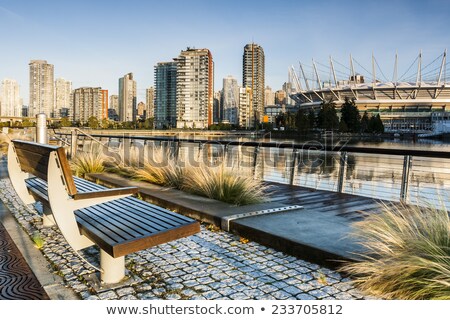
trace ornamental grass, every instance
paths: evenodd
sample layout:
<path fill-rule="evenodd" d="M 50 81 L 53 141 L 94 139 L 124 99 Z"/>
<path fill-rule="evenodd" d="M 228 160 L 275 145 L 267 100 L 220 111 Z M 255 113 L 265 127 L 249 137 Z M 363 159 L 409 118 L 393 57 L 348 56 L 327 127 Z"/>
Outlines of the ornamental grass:
<path fill-rule="evenodd" d="M 195 163 L 195 165 L 178 161 L 167 152 L 155 150 L 151 157 L 147 161 L 143 168 L 136 170 L 134 177 L 139 180 L 148 182 L 159 185 L 176 188 L 190 193 L 236 205 L 243 205 L 264 202 L 266 188 L 262 182 L 251 177 L 244 175 L 234 168 L 228 168 L 223 166 L 213 167 L 201 161 Z"/>
<path fill-rule="evenodd" d="M 106 157 L 100 152 L 78 152 L 74 158 L 72 159 L 71 164 L 72 170 L 76 176 L 84 178 L 88 173 L 101 173 L 105 171 L 105 165 Z"/>
<path fill-rule="evenodd" d="M 183 184 L 184 176 L 184 168 L 178 165 L 175 159 L 171 156 L 169 152 L 166 152 L 160 149 L 153 149 L 153 153 L 147 157 L 144 166 L 135 170 L 134 175 L 135 179 L 163 186 L 181 189 Z"/>
<path fill-rule="evenodd" d="M 184 182 L 183 189 L 191 193 L 239 206 L 251 204 L 260 203 L 266 199 L 265 194 L 266 188 L 261 181 L 254 179 L 253 177 L 240 174 L 238 170 L 234 170 L 225 166 L 211 167 L 204 165 L 197 167 L 192 167 L 188 168 L 186 177 Z"/>
<path fill-rule="evenodd" d="M 388 299 L 450 299 L 450 222 L 448 213 L 445 208 L 425 207 L 417 205 L 397 204 L 393 205 L 383 205 L 382 214 L 373 214 L 363 221 L 355 224 L 356 230 L 355 235 L 365 250 L 359 262 L 348 263 L 341 269 L 353 276 L 355 285 L 365 293 Z"/>

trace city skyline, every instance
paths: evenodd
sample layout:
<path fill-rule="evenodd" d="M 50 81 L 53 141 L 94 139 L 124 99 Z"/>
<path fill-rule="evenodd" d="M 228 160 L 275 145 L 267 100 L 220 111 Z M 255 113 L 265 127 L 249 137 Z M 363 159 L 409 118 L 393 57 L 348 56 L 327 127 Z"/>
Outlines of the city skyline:
<path fill-rule="evenodd" d="M 450 36 L 446 32 L 446 24 L 450 15 L 450 3 L 443 1 L 429 1 L 425 3 L 402 1 L 380 1 L 376 3 L 364 3 L 353 1 L 309 3 L 304 1 L 260 1 L 257 8 L 251 4 L 234 1 L 220 3 L 201 1 L 164 3 L 149 1 L 129 1 L 125 3 L 112 3 L 104 1 L 89 2 L 88 11 L 85 1 L 71 2 L 54 2 L 10 1 L 0 0 L 0 26 L 6 31 L 3 38 L 2 64 L 0 68 L 0 79 L 15 79 L 20 85 L 20 94 L 26 105 L 29 101 L 28 89 L 28 64 L 30 60 L 46 60 L 55 66 L 55 78 L 65 78 L 72 82 L 74 88 L 86 86 L 99 87 L 109 90 L 111 94 L 118 94 L 117 79 L 130 72 L 134 73 L 138 88 L 138 101 L 145 101 L 145 89 L 153 85 L 153 68 L 157 62 L 170 60 L 187 47 L 208 48 L 214 57 L 216 92 L 223 78 L 229 75 L 235 76 L 241 85 L 242 48 L 253 41 L 264 47 L 266 58 L 266 84 L 277 91 L 287 79 L 288 69 L 291 65 L 298 67 L 298 61 L 309 62 L 313 58 L 326 63 L 330 54 L 338 61 L 347 64 L 350 52 L 364 65 L 370 66 L 370 58 L 373 50 L 382 69 L 391 71 L 396 51 L 399 57 L 399 71 L 407 69 L 422 48 L 424 58 L 430 61 L 442 53 L 450 41 Z M 173 10 L 182 4 L 184 10 Z M 128 24 L 120 23 L 126 16 Z M 170 15 L 157 13 L 170 11 Z"/>

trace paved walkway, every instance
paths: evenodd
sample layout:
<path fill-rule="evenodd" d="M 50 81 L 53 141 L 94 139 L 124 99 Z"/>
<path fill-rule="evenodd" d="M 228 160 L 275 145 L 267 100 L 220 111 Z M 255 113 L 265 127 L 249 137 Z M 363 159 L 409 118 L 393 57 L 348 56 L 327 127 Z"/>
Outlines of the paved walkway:
<path fill-rule="evenodd" d="M 83 299 L 307 299 L 360 299 L 364 298 L 350 283 L 348 278 L 344 278 L 337 272 L 290 256 L 223 231 L 203 225 L 200 234 L 132 254 L 125 258 L 130 279 L 129 284 L 119 288 L 92 291 L 91 282 L 84 280 L 97 272 L 70 249 L 57 228 L 43 228 L 40 217 L 35 209 L 23 205 L 13 191 L 8 178 L 2 178 L 0 182 L 0 200 L 11 210 L 22 227 L 30 234 L 39 233 L 44 242 L 42 252 L 52 265 L 53 270 L 49 270 L 63 277 L 66 284 Z M 98 266 L 98 253 L 95 247 L 82 251 L 82 256 L 93 264 Z"/>

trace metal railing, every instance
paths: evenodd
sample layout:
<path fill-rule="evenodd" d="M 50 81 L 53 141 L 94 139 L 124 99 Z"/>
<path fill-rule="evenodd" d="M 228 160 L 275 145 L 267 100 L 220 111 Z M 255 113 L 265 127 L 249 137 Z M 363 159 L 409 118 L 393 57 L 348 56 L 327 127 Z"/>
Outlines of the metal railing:
<path fill-rule="evenodd" d="M 299 144 L 287 142 L 230 141 L 199 139 L 184 139 L 176 137 L 159 137 L 120 135 L 89 135 L 75 130 L 70 133 L 56 132 L 60 139 L 72 142 L 73 155 L 77 152 L 73 145 L 80 146 L 88 150 L 93 140 L 113 150 L 122 150 L 122 155 L 126 154 L 127 150 L 138 149 L 145 153 L 140 157 L 141 161 L 150 150 L 157 148 L 169 150 L 171 155 L 181 160 L 199 161 L 200 157 L 207 160 L 210 165 L 221 163 L 246 171 L 257 179 L 343 193 L 362 195 L 383 200 L 414 202 L 420 201 L 435 205 L 443 204 L 450 209 L 450 151 L 394 149 L 312 143 Z"/>

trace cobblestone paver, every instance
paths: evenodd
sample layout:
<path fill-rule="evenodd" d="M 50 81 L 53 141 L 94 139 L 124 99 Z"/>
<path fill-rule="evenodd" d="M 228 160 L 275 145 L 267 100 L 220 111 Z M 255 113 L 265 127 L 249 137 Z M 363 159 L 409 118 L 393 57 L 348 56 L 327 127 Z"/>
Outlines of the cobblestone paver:
<path fill-rule="evenodd" d="M 126 263 L 129 276 L 136 279 L 131 285 L 96 293 L 85 279 L 85 276 L 96 272 L 94 268 L 83 260 L 89 261 L 93 265 L 98 266 L 98 249 L 90 248 L 82 251 L 82 258 L 72 251 L 56 227 L 43 228 L 40 216 L 35 208 L 23 205 L 11 187 L 9 179 L 0 179 L 0 198 L 15 216 L 18 221 L 28 234 L 41 237 L 44 241 L 42 252 L 50 262 L 54 272 L 63 276 L 68 286 L 78 293 L 82 299 L 100 299 L 104 300 L 115 299 L 235 299 L 365 299 L 351 284 L 349 279 L 334 271 L 293 257 L 251 241 L 246 243 L 236 236 L 222 231 L 212 231 L 202 225 L 201 232 L 196 235 L 135 253 L 126 257 Z"/>

